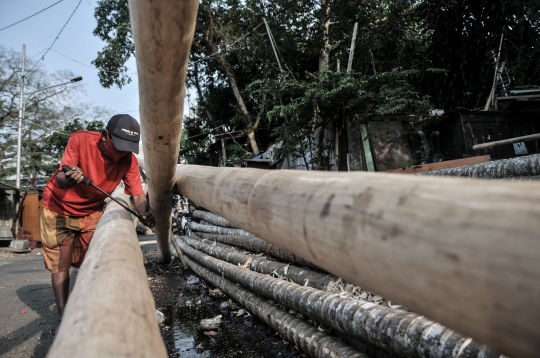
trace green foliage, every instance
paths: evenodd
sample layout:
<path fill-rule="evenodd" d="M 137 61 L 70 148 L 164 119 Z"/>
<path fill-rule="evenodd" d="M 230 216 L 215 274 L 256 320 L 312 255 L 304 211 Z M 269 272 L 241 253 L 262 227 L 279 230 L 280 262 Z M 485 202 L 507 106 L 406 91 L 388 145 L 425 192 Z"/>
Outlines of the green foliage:
<path fill-rule="evenodd" d="M 98 52 L 97 58 L 91 63 L 99 69 L 98 75 L 100 82 L 104 88 L 109 88 L 114 85 L 120 88 L 124 85 L 131 82 L 131 78 L 127 75 L 127 68 L 125 64 L 134 53 L 134 44 L 131 31 L 129 15 L 129 9 L 127 0 L 99 0 L 95 12 L 95 16 L 97 24 L 93 34 L 105 42 L 104 48 Z"/>
<path fill-rule="evenodd" d="M 71 83 L 65 86 L 55 87 L 48 89 L 48 87 L 60 83 L 69 82 L 75 75 L 67 70 L 48 72 L 43 65 L 30 58 L 26 60 L 26 65 L 23 101 L 25 107 L 23 119 L 21 123 L 21 183 L 27 183 L 28 188 L 36 188 L 38 181 L 49 174 L 49 167 L 57 165 L 44 147 L 45 138 L 60 129 L 73 118 L 77 117 L 94 120 L 109 112 L 105 109 L 91 106 L 77 101 L 82 89 L 81 83 Z M 14 184 L 16 170 L 19 121 L 20 79 L 21 53 L 4 47 L 0 45 L 0 112 L 0 179 Z M 31 93 L 36 95 L 29 99 Z"/>
<path fill-rule="evenodd" d="M 98 120 L 90 121 L 82 121 L 78 118 L 75 118 L 64 126 L 61 132 L 55 132 L 44 139 L 44 149 L 47 150 L 54 159 L 60 160 L 68 143 L 69 137 L 74 132 L 82 130 L 95 131 L 100 131 L 104 129 L 104 123 Z"/>
<path fill-rule="evenodd" d="M 432 93 L 438 107 L 448 109 L 459 107 L 475 108 L 484 106 L 493 82 L 494 69 L 491 51 L 498 50 L 501 33 L 504 33 L 505 37 L 501 54 L 513 78 L 514 83 L 520 85 L 540 83 L 540 70 L 538 66 L 540 59 L 540 25 L 539 20 L 540 2 L 531 0 L 500 0 L 496 1 L 476 0 L 452 1 L 435 0 L 421 2 L 417 9 L 418 22 L 428 37 L 426 54 L 432 66 L 448 70 L 446 74 L 427 77 L 423 83 L 423 92 Z"/>
<path fill-rule="evenodd" d="M 211 151 L 209 146 L 213 143 L 210 137 L 211 130 L 203 124 L 199 118 L 184 117 L 180 151 L 179 158 L 179 163 L 205 165 L 217 165 L 218 160 L 218 155 L 216 151 Z"/>
<path fill-rule="evenodd" d="M 493 78 L 493 67 L 490 51 L 497 48 L 501 32 L 506 33 L 502 54 L 515 84 L 532 84 L 540 82 L 540 35 L 540 2 L 532 0 L 463 1 L 423 0 L 367 0 L 360 2 L 352 0 L 201 0 L 188 71 L 187 84 L 197 91 L 196 119 L 186 120 L 182 144 L 181 160 L 191 163 L 216 165 L 222 149 L 214 143 L 211 135 L 222 131 L 254 131 L 262 150 L 272 140 L 283 140 L 282 151 L 303 156 L 307 166 L 314 169 L 327 169 L 332 145 L 327 133 L 342 125 L 344 113 L 354 113 L 363 121 L 370 117 L 403 114 L 418 117 L 426 114 L 430 106 L 427 94 L 437 108 L 451 109 L 457 107 L 477 108 L 485 103 Z M 100 68 L 100 80 L 105 87 L 120 86 L 129 81 L 124 64 L 134 52 L 126 0 L 100 0 L 96 12 L 97 25 L 95 33 L 107 44 L 94 63 Z M 351 73 L 332 72 L 339 61 L 342 72 L 347 68 L 354 23 L 359 23 Z M 271 42 L 262 21 L 267 19 L 283 70 L 279 68 Z M 246 138 L 230 148 L 245 148 Z"/>
<path fill-rule="evenodd" d="M 242 147 L 239 143 L 235 142 L 234 143 L 226 146 L 227 162 L 231 162 L 232 161 L 249 159 L 253 158 L 253 153 L 248 151 Z"/>
<path fill-rule="evenodd" d="M 320 170 L 327 169 L 328 156 L 333 143 L 324 138 L 325 132 L 334 130 L 335 125 L 342 122 L 343 111 L 359 113 L 362 121 L 374 116 L 386 116 L 398 114 L 410 114 L 416 122 L 421 116 L 426 116 L 431 107 L 427 96 L 420 96 L 411 83 L 412 80 L 420 75 L 420 71 L 397 69 L 371 76 L 352 71 L 348 73 L 340 72 L 319 72 L 301 81 L 275 81 L 267 82 L 262 86 L 256 82 L 251 87 L 259 87 L 258 91 L 263 90 L 275 94 L 275 101 L 267 117 L 275 124 L 273 133 L 277 141 L 284 141 L 278 153 L 289 153 L 303 158 L 308 168 Z"/>

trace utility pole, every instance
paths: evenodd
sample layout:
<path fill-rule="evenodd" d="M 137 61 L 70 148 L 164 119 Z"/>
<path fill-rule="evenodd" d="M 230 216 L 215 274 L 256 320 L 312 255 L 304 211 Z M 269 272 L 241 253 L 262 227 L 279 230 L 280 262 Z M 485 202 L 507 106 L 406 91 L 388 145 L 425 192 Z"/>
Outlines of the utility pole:
<path fill-rule="evenodd" d="M 22 51 L 22 59 L 21 82 L 20 98 L 19 109 L 18 135 L 17 157 L 16 180 L 16 187 L 20 189 L 20 165 L 21 157 L 22 135 L 22 129 L 23 107 L 24 81 L 25 75 L 24 76 L 25 64 L 25 54 L 26 46 L 27 45 L 23 44 Z"/>
<path fill-rule="evenodd" d="M 348 64 L 347 71 L 347 72 L 351 71 L 352 67 L 353 59 L 354 55 L 355 45 L 357 35 L 358 27 L 358 23 L 357 21 L 354 25 L 353 34 L 351 45 L 351 47 Z"/>

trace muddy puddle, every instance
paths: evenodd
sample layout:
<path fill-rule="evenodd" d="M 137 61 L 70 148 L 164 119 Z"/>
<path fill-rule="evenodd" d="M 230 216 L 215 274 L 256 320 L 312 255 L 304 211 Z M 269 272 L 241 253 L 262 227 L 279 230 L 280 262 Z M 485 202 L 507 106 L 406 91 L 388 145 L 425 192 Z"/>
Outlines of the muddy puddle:
<path fill-rule="evenodd" d="M 272 329 L 238 305 L 221 292 L 197 276 L 190 270 L 183 270 L 177 263 L 166 266 L 153 264 L 147 265 L 150 286 L 155 297 L 157 309 L 164 313 L 165 321 L 160 327 L 170 357 L 194 358 L 209 357 L 307 357 L 292 344 L 286 341 Z M 201 320 L 213 318 L 220 315 L 221 321 L 217 329 L 208 329 L 204 330 L 199 327 Z"/>

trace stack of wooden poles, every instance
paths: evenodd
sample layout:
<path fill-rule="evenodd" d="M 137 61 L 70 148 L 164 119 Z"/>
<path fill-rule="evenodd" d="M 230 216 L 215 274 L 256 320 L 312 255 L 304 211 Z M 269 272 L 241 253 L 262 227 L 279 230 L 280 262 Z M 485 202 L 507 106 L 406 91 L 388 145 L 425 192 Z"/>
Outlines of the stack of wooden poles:
<path fill-rule="evenodd" d="M 225 293 L 312 357 L 460 357 L 499 357 L 500 355 L 466 337 L 424 317 L 409 311 L 377 295 L 345 282 L 300 257 L 273 245 L 239 228 L 223 217 L 204 211 L 194 211 L 194 218 L 201 219 L 200 223 L 190 222 L 189 226 L 193 234 L 189 236 L 175 236 L 175 240 L 185 256 L 186 263 L 195 273 Z"/>

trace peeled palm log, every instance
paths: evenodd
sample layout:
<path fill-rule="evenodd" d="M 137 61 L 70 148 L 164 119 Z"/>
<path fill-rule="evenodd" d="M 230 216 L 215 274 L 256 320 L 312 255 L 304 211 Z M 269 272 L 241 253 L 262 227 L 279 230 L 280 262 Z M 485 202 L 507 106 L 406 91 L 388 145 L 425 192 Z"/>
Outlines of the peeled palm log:
<path fill-rule="evenodd" d="M 415 174 L 416 175 L 439 176 L 456 176 L 480 178 L 493 179 L 499 179 L 517 177 L 531 177 L 540 175 L 540 153 L 527 156 L 493 161 L 477 164 L 446 169 L 437 170 Z"/>
<path fill-rule="evenodd" d="M 231 228 L 238 229 L 233 223 L 226 219 L 210 212 L 209 212 L 197 210 L 193 212 L 193 216 L 196 218 L 202 219 L 214 225 Z"/>
<path fill-rule="evenodd" d="M 456 356 L 457 352 L 461 351 L 460 358 L 496 358 L 500 355 L 468 340 L 462 335 L 452 331 L 441 325 L 416 314 L 397 310 L 374 304 L 368 301 L 343 297 L 339 294 L 321 291 L 310 287 L 306 287 L 252 271 L 214 258 L 190 247 L 181 238 L 176 241 L 185 254 L 200 264 L 225 278 L 235 282 L 260 295 L 278 302 L 344 333 L 377 346 L 399 356 L 414 358 L 443 358 Z"/>
<path fill-rule="evenodd" d="M 130 213 L 112 200 L 107 206 L 94 234 L 84 262 L 79 272 L 75 286 L 67 304 L 61 327 L 47 356 L 51 357 L 167 357 L 166 349 L 160 333 L 156 316 L 154 300 L 149 288 L 142 254 Z M 123 190 L 116 190 L 113 196 L 127 204 L 129 198 L 123 194 Z"/>
<path fill-rule="evenodd" d="M 200 240 L 193 239 L 193 236 L 185 236 L 181 238 L 190 246 L 207 254 L 236 265 L 243 265 L 253 270 L 261 273 L 270 275 L 274 274 L 288 279 L 301 285 L 305 285 L 322 290 L 324 290 L 331 282 L 335 282 L 338 278 L 331 275 L 317 272 L 307 269 L 266 259 L 267 258 L 252 255 L 248 255 L 236 252 L 233 248 L 223 244 L 216 246 L 212 245 Z"/>
<path fill-rule="evenodd" d="M 201 233 L 197 233 L 196 235 L 206 239 L 214 240 L 221 243 L 237 247 L 256 253 L 260 253 L 271 256 L 279 260 L 315 269 L 319 269 L 318 267 L 300 257 L 280 248 L 265 241 L 257 237 L 253 237 L 229 235 L 225 235 Z"/>
<path fill-rule="evenodd" d="M 240 229 L 225 228 L 225 227 L 206 225 L 202 225 L 195 222 L 189 222 L 188 226 L 194 231 L 199 232 L 203 232 L 223 235 L 227 235 L 250 236 L 254 236 L 254 235 L 244 230 Z"/>
<path fill-rule="evenodd" d="M 175 170 L 178 160 L 183 113 L 186 73 L 189 53 L 193 37 L 199 0 L 156 0 L 152 1 L 142 0 L 129 0 L 130 19 L 135 46 L 139 90 L 140 116 L 145 165 L 148 181 L 150 205 L 157 224 L 154 229 L 159 248 L 165 262 L 170 261 L 170 240 L 172 201 L 175 178 Z"/>
<path fill-rule="evenodd" d="M 370 357 L 359 352 L 335 338 L 324 332 L 319 331 L 318 328 L 303 320 L 298 318 L 246 289 L 239 286 L 230 281 L 219 276 L 187 257 L 186 258 L 187 264 L 195 273 L 247 308 L 252 313 L 312 357 L 321 358 L 351 357 L 362 358 L 368 358 Z"/>
<path fill-rule="evenodd" d="M 517 182 L 419 176 L 399 176 L 382 173 L 345 173 L 284 170 L 263 172 L 247 168 L 217 168 L 179 164 L 177 171 L 177 188 L 182 194 L 201 206 L 231 221 L 236 225 L 273 244 L 300 256 L 349 282 L 376 293 L 510 356 L 519 357 L 536 357 L 540 351 L 540 241 L 540 184 L 535 182 Z"/>

